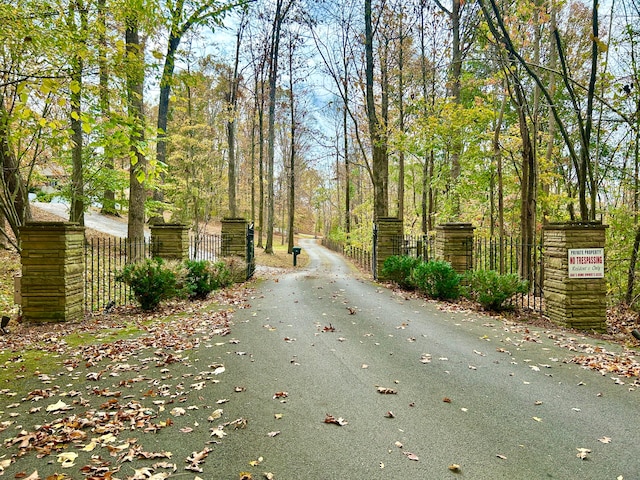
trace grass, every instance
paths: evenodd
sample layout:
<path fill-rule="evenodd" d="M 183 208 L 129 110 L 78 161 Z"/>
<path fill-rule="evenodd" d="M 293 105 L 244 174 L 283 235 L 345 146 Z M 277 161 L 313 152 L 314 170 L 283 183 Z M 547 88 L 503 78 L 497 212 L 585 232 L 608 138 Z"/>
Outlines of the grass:
<path fill-rule="evenodd" d="M 255 247 L 256 264 L 273 268 L 293 268 L 293 255 L 287 253 L 288 245 L 280 245 L 279 242 L 275 242 L 273 246 L 274 254 L 268 254 L 264 252 L 264 249 Z M 304 249 L 301 252 L 297 257 L 297 268 L 308 266 L 309 258 Z"/>

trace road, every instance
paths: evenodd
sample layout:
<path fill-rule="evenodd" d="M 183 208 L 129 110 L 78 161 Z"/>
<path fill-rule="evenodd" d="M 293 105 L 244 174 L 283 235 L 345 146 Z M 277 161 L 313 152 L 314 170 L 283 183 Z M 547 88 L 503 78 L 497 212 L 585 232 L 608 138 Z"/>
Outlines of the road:
<path fill-rule="evenodd" d="M 96 211 L 90 208 L 85 213 L 85 226 L 93 229 L 116 237 L 127 238 L 127 225 L 126 221 L 122 221 L 108 216 L 103 215 Z M 36 207 L 65 219 L 69 219 L 69 207 L 66 203 L 57 202 L 59 203 L 33 202 L 31 204 Z M 148 228 L 145 228 L 145 235 L 149 236 Z"/>
<path fill-rule="evenodd" d="M 216 472 L 215 478 L 234 479 L 245 470 L 262 479 L 262 472 L 272 472 L 275 479 L 512 479 L 640 479 L 640 391 L 615 383 L 611 378 L 564 361 L 573 353 L 554 344 L 561 335 L 505 324 L 497 319 L 418 299 L 410 299 L 361 278 L 335 254 L 307 240 L 300 244 L 311 260 L 307 268 L 260 282 L 250 308 L 234 312 L 233 341 L 217 359 L 227 367 L 220 391 L 238 389 L 225 408 L 225 416 L 247 418 L 247 428 L 228 434 L 205 463 Z M 348 422 L 342 426 L 323 422 L 328 414 Z M 578 458 L 579 448 L 590 450 L 585 459 Z M 393 390 L 397 393 L 379 393 L 378 387 Z M 248 463 L 262 459 L 256 467 Z"/>

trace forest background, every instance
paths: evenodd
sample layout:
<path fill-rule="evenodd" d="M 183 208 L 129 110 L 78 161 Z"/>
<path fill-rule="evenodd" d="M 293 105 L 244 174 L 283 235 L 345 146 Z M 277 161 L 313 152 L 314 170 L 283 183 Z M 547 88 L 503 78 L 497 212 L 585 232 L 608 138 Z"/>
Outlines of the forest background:
<path fill-rule="evenodd" d="M 431 235 L 437 224 L 452 221 L 473 223 L 481 237 L 517 238 L 522 252 L 521 275 L 527 279 L 542 226 L 549 221 L 601 221 L 607 224 L 607 277 L 612 301 L 638 305 L 640 290 L 635 279 L 640 236 L 640 67 L 640 2 L 636 0 L 583 1 L 577 0 L 254 0 L 0 0 L 0 240 L 8 248 L 19 249 L 19 227 L 31 218 L 29 199 L 65 198 L 70 207 L 70 221 L 83 223 L 85 209 L 98 207 L 106 214 L 127 215 L 129 238 L 143 237 L 144 222 L 184 222 L 197 232 L 226 216 L 243 217 L 256 224 L 257 245 L 269 253 L 278 234 L 291 252 L 294 232 L 319 234 L 360 247 L 370 247 L 375 218 L 397 215 L 407 233 Z"/>

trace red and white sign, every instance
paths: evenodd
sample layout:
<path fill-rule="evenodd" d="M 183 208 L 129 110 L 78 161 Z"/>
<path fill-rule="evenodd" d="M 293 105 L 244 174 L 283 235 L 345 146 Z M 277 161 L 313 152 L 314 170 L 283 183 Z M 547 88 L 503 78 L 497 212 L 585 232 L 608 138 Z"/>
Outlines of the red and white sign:
<path fill-rule="evenodd" d="M 587 248 L 583 249 L 568 249 L 568 274 L 569 278 L 604 278 L 604 248 Z"/>

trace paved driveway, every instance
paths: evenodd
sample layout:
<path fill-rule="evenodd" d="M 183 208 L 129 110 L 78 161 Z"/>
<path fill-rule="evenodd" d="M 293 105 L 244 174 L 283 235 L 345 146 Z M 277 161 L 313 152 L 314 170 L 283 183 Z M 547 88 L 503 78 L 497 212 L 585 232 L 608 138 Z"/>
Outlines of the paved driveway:
<path fill-rule="evenodd" d="M 573 353 L 556 345 L 557 334 L 504 325 L 501 321 L 421 300 L 412 300 L 358 278 L 338 256 L 308 240 L 301 245 L 311 258 L 310 267 L 262 283 L 249 309 L 235 312 L 233 334 L 239 342 L 232 351 L 219 357 L 228 367 L 227 381 L 247 389 L 235 395 L 224 413 L 248 418 L 247 428 L 227 437 L 209 461 L 222 478 L 237 478 L 238 472 L 271 472 L 279 479 L 471 479 L 640 479 L 640 392 L 577 365 L 562 362 Z M 342 426 L 324 423 L 327 414 L 349 422 Z M 585 459 L 578 458 L 579 449 L 590 449 Z M 263 461 L 255 468 L 247 463 L 262 457 Z M 288 393 L 279 399 L 278 392 Z"/>

